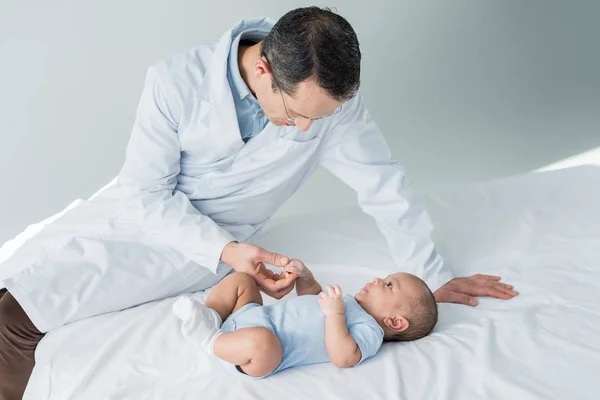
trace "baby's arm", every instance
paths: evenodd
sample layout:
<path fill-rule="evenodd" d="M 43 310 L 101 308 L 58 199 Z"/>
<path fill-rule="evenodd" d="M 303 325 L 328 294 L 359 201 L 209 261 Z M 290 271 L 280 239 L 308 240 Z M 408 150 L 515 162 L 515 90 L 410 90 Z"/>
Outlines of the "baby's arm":
<path fill-rule="evenodd" d="M 296 292 L 298 296 L 309 295 L 318 295 L 322 290 L 322 286 L 315 280 L 311 271 L 305 266 L 303 262 L 297 259 L 292 259 L 284 268 L 285 271 L 289 273 L 293 273 L 297 275 L 296 284 Z"/>
<path fill-rule="evenodd" d="M 326 321 L 325 326 L 325 342 L 327 351 L 331 361 L 335 365 L 339 368 L 346 368 L 351 367 L 359 363 L 362 356 L 361 351 L 355 340 L 349 333 L 346 325 L 345 312 L 345 308 L 342 296 L 341 290 L 338 286 L 332 287 L 328 285 L 327 288 L 328 293 L 323 292 L 319 298 L 319 302 L 324 312 Z"/>

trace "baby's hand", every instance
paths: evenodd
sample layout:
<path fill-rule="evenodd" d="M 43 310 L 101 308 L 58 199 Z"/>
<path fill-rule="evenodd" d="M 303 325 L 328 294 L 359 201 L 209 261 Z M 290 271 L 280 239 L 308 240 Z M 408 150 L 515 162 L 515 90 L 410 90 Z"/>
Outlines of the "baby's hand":
<path fill-rule="evenodd" d="M 342 293 L 341 288 L 337 285 L 333 287 L 329 285 L 326 286 L 327 293 L 324 291 L 319 294 L 319 298 L 318 300 L 324 313 L 326 316 L 331 315 L 340 314 L 344 315 L 345 307 L 344 302 L 342 298 Z"/>
<path fill-rule="evenodd" d="M 296 283 L 296 292 L 298 296 L 309 295 L 315 295 L 321 292 L 322 289 L 319 283 L 315 279 L 312 273 L 300 259 L 293 258 L 284 268 L 284 274 L 294 274 L 297 276 Z"/>
<path fill-rule="evenodd" d="M 295 258 L 290 260 L 290 262 L 284 267 L 284 271 L 289 273 L 293 273 L 297 275 L 299 279 L 308 279 L 313 278 L 312 272 L 308 269 L 304 263 L 298 259 Z"/>

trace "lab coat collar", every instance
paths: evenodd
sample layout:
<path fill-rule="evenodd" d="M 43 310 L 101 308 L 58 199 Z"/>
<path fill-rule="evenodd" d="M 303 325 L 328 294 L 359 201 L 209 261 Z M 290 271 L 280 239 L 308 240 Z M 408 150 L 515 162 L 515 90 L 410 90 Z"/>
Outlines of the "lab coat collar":
<path fill-rule="evenodd" d="M 264 31 L 265 35 L 270 31 L 275 22 L 267 17 L 254 19 L 241 20 L 229 30 L 223 34 L 217 45 L 208 69 L 207 69 L 200 88 L 200 99 L 212 103 L 216 106 L 221 104 L 227 97 L 231 97 L 231 90 L 227 78 L 227 60 L 233 39 L 244 30 L 260 31 Z"/>
<path fill-rule="evenodd" d="M 274 21 L 266 17 L 255 19 L 241 20 L 229 30 L 223 34 L 216 47 L 199 89 L 199 99 L 203 104 L 204 111 L 200 116 L 203 123 L 206 119 L 212 121 L 212 126 L 221 132 L 226 142 L 222 143 L 225 147 L 229 147 L 232 151 L 240 149 L 244 143 L 241 139 L 241 135 L 237 121 L 232 92 L 227 77 L 227 61 L 233 39 L 244 30 L 251 30 L 255 32 L 262 30 L 267 34 L 274 25 Z M 219 125 L 215 125 L 215 116 Z"/>

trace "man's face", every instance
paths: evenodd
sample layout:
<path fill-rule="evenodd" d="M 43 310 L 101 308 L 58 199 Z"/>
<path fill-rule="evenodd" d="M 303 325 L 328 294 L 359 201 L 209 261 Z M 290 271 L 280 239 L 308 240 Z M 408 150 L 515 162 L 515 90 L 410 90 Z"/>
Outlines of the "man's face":
<path fill-rule="evenodd" d="M 333 99 L 326 94 L 324 90 L 311 80 L 307 80 L 299 84 L 295 93 L 291 96 L 272 87 L 272 76 L 267 65 L 265 69 L 256 71 L 259 75 L 259 84 L 256 90 L 256 97 L 271 123 L 277 126 L 296 126 L 303 131 L 307 131 L 313 122 L 307 118 L 325 117 L 333 113 L 342 103 Z M 292 118 L 299 118 L 295 121 L 287 121 L 288 115 Z"/>

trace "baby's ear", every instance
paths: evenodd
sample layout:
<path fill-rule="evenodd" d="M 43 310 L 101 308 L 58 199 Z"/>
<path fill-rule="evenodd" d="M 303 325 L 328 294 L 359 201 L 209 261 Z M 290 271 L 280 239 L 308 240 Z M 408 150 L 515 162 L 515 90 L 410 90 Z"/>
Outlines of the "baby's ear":
<path fill-rule="evenodd" d="M 403 315 L 397 315 L 393 317 L 388 317 L 384 318 L 384 323 L 386 327 L 395 333 L 404 332 L 409 326 L 409 322 Z"/>

